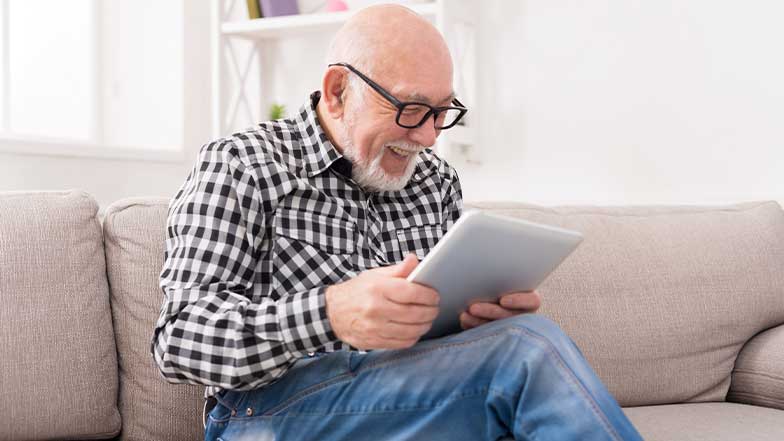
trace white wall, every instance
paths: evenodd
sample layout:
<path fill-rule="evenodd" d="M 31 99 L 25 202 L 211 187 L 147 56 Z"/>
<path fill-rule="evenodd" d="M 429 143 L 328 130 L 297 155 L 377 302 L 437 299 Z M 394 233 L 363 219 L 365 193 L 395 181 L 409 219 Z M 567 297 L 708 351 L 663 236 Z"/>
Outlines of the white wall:
<path fill-rule="evenodd" d="M 740 2 L 693 0 L 655 2 L 626 0 L 567 1 L 563 0 L 477 1 L 481 22 L 478 56 L 480 102 L 472 103 L 484 113 L 477 151 L 483 165 L 477 167 L 453 157 L 463 181 L 466 199 L 518 200 L 544 204 L 575 203 L 604 204 L 715 203 L 764 198 L 784 199 L 784 81 L 784 57 L 780 56 L 784 27 L 778 26 L 778 18 L 784 16 L 784 3 L 773 0 Z M 169 163 L 24 155 L 0 152 L 0 191 L 79 187 L 93 193 L 103 206 L 122 197 L 148 195 L 171 196 L 185 177 L 201 144 L 209 140 L 208 2 L 186 2 L 183 36 L 182 145 L 186 152 L 182 161 Z M 265 100 L 282 100 L 292 112 L 318 84 L 326 41 L 315 37 L 267 49 L 281 56 L 276 71 L 293 66 L 297 73 L 273 79 Z"/>
<path fill-rule="evenodd" d="M 99 32 L 103 37 L 97 49 L 104 55 L 99 69 L 103 80 L 100 89 L 103 124 L 103 138 L 93 149 L 109 151 L 116 145 L 146 159 L 126 159 L 77 156 L 65 154 L 71 148 L 65 145 L 60 153 L 57 144 L 45 140 L 25 142 L 0 139 L 0 191 L 25 190 L 53 190 L 80 188 L 94 195 L 103 208 L 121 198 L 135 196 L 172 196 L 183 182 L 193 164 L 200 146 L 209 141 L 209 87 L 210 83 L 209 48 L 209 2 L 169 1 L 164 6 L 153 0 L 137 1 L 97 2 L 103 22 Z M 60 112 L 59 118 L 68 122 L 69 112 Z M 60 71 L 55 64 L 48 75 L 56 75 Z M 39 153 L 25 153 L 29 147 Z"/>
<path fill-rule="evenodd" d="M 183 46 L 183 1 L 136 0 L 126 1 L 99 2 L 101 21 L 100 41 L 102 88 L 103 143 L 110 145 L 173 150 L 180 149 L 183 144 L 183 80 L 185 72 Z"/>
<path fill-rule="evenodd" d="M 660 1 L 603 0 L 585 1 L 543 0 L 517 1 L 483 1 L 479 57 L 481 106 L 487 112 L 480 142 L 482 167 L 461 167 L 466 199 L 507 199 L 549 204 L 562 203 L 634 204 L 661 203 L 710 203 L 763 198 L 784 199 L 784 62 L 782 55 L 784 3 L 773 0 L 741 2 L 698 0 Z"/>

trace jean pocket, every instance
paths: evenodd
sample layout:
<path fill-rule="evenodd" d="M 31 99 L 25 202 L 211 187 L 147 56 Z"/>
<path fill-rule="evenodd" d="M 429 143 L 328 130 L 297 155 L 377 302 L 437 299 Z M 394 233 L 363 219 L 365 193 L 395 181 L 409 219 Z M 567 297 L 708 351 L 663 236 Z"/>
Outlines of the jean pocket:
<path fill-rule="evenodd" d="M 362 353 L 354 351 L 350 351 L 348 358 L 348 371 L 353 375 L 355 375 L 362 365 L 363 362 L 368 354 L 366 353 Z"/>
<path fill-rule="evenodd" d="M 217 422 L 224 422 L 237 415 L 244 402 L 247 400 L 247 396 L 251 391 L 222 390 L 215 395 L 217 403 L 210 413 L 209 416 L 212 421 Z"/>
<path fill-rule="evenodd" d="M 259 395 L 253 399 L 253 405 L 266 416 L 280 415 L 289 409 L 307 401 L 306 406 L 316 413 L 322 405 L 327 405 L 330 400 L 308 400 L 315 396 L 322 395 L 333 389 L 333 386 L 350 381 L 353 376 L 350 371 L 353 352 L 345 351 L 338 351 L 298 361 L 296 365 L 278 381 L 270 385 L 263 396 Z"/>

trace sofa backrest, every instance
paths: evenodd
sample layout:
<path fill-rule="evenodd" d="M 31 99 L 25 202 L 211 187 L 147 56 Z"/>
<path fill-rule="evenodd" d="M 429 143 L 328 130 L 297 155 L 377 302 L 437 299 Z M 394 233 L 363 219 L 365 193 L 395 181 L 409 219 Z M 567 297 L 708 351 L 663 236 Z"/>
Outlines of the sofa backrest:
<path fill-rule="evenodd" d="M 160 374 L 150 353 L 150 345 L 155 322 L 158 317 L 163 299 L 158 280 L 164 261 L 165 230 L 168 200 L 160 198 L 130 198 L 115 202 L 107 208 L 104 220 L 104 229 L 107 269 L 111 291 L 112 313 L 114 322 L 119 364 L 119 407 L 123 417 L 122 440 L 190 441 L 205 438 L 201 424 L 204 387 L 190 385 L 176 385 L 167 383 Z"/>
<path fill-rule="evenodd" d="M 121 421 L 117 406 L 118 379 L 116 354 L 112 328 L 101 228 L 96 215 L 99 207 L 92 197 L 81 191 L 21 192 L 0 193 L 0 391 L 0 440 L 79 439 L 111 438 L 120 431 Z"/>
<path fill-rule="evenodd" d="M 598 374 L 621 404 L 627 406 L 706 401 L 723 401 L 727 393 L 734 364 L 742 345 L 757 333 L 784 322 L 784 215 L 777 202 L 755 202 L 719 207 L 574 207 L 548 208 L 519 204 L 475 204 L 471 207 L 533 221 L 577 230 L 584 234 L 585 241 L 538 289 L 543 298 L 541 313 L 551 317 L 574 339 Z"/>
<path fill-rule="evenodd" d="M 81 191 L 0 194 L 0 358 L 0 383 L 12 401 L 0 402 L 0 439 L 111 438 L 121 428 L 117 404 L 118 365 L 119 369 L 119 410 L 122 417 L 122 440 L 190 440 L 203 438 L 201 426 L 202 386 L 170 385 L 159 374 L 149 353 L 152 330 L 163 298 L 157 282 L 163 264 L 167 198 L 135 198 L 118 201 L 105 210 L 103 245 L 95 200 Z M 612 393 L 626 406 L 695 401 L 723 401 L 735 359 L 741 346 L 755 334 L 784 322 L 784 214 L 774 201 L 718 207 L 576 207 L 548 208 L 519 204 L 475 204 L 471 207 L 581 231 L 585 237 L 583 244 L 539 288 L 545 302 L 540 312 L 553 318 L 575 340 Z"/>

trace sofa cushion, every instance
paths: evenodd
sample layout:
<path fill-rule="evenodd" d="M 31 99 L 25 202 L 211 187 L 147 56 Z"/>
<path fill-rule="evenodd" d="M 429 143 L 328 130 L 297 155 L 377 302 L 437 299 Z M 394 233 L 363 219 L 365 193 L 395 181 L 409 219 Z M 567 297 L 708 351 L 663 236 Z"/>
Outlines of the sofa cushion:
<path fill-rule="evenodd" d="M 581 231 L 585 237 L 584 243 L 538 289 L 543 298 L 542 313 L 551 317 L 574 339 L 598 374 L 621 404 L 626 406 L 725 400 L 735 360 L 743 344 L 760 331 L 784 322 L 784 213 L 776 202 L 757 202 L 720 207 L 626 207 L 612 208 L 582 207 L 546 208 L 520 204 L 477 204 L 473 206 L 494 212 Z"/>
<path fill-rule="evenodd" d="M 201 418 L 204 388 L 198 386 L 169 384 L 161 377 L 150 353 L 150 345 L 155 322 L 160 312 L 163 296 L 158 284 L 158 278 L 164 262 L 165 230 L 168 200 L 159 198 L 131 198 L 115 202 L 107 208 L 104 221 L 106 256 L 119 361 L 120 387 L 119 404 L 123 419 L 122 440 L 187 440 L 204 439 Z"/>
<path fill-rule="evenodd" d="M 120 431 L 121 422 L 117 407 L 117 363 L 110 311 L 101 228 L 96 215 L 98 208 L 93 198 L 81 191 L 23 192 L 0 193 L 0 341 L 0 382 L 3 398 L 0 402 L 0 440 L 21 440 L 110 438 Z"/>
<path fill-rule="evenodd" d="M 736 362 L 732 377 L 732 381 L 727 400 L 770 407 L 784 410 L 784 326 L 778 326 L 756 336 L 743 347 Z M 780 301 L 784 303 L 784 292 Z"/>
<path fill-rule="evenodd" d="M 730 403 L 697 403 L 695 404 L 683 404 L 625 408 L 624 411 L 646 441 L 734 441 L 743 440 L 766 441 L 781 441 L 784 437 L 784 411 L 754 406 Z"/>

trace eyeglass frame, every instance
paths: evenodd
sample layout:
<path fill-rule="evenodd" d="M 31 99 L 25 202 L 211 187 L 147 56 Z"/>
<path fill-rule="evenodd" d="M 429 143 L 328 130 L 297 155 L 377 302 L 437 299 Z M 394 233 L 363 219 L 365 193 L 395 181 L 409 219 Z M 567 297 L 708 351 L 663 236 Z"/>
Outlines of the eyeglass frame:
<path fill-rule="evenodd" d="M 365 75 L 348 63 L 339 62 L 339 63 L 328 64 L 328 67 L 338 66 L 347 68 L 358 76 L 373 89 L 393 105 L 397 108 L 396 124 L 401 127 L 408 129 L 414 129 L 420 127 L 433 116 L 435 126 L 438 115 L 443 112 L 450 110 L 458 110 L 460 113 L 450 125 L 441 128 L 435 127 L 438 130 L 445 130 L 457 125 L 468 111 L 468 110 L 457 98 L 453 98 L 451 102 L 454 106 L 434 107 L 426 103 L 411 101 L 401 101 L 395 97 L 378 84 Z M 406 105 L 417 105 L 429 108 L 422 119 L 418 124 L 409 126 L 400 123 L 401 114 Z"/>

